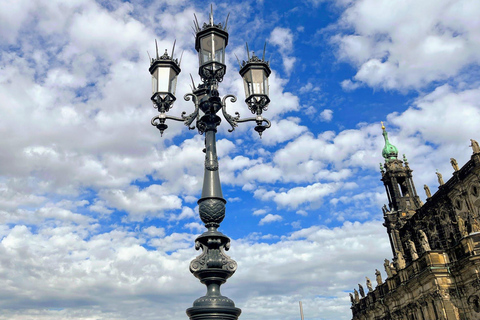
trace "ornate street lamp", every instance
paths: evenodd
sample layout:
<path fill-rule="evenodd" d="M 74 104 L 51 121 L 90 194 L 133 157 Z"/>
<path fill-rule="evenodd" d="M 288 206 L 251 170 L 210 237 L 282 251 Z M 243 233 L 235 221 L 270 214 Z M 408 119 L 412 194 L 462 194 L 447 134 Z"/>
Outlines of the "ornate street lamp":
<path fill-rule="evenodd" d="M 195 17 L 196 42 L 195 47 L 199 55 L 199 74 L 203 83 L 184 96 L 185 101 L 193 100 L 194 110 L 188 117 L 184 111 L 179 118 L 165 114 L 171 109 L 175 100 L 175 91 L 176 79 L 181 70 L 177 60 L 169 56 L 167 52 L 162 56 L 151 60 L 151 66 L 149 70 L 152 75 L 153 91 L 152 101 L 159 114 L 151 120 L 152 125 L 156 126 L 162 134 L 168 127 L 165 123 L 167 119 L 181 121 L 191 129 L 197 128 L 200 134 L 205 133 L 205 161 L 204 178 L 201 198 L 198 201 L 200 217 L 207 230 L 195 240 L 196 250 L 202 249 L 202 253 L 190 263 L 190 272 L 208 287 L 206 295 L 195 300 L 192 307 L 186 310 L 190 320 L 236 320 L 242 311 L 235 307 L 234 301 L 220 294 L 220 287 L 236 271 L 237 263 L 224 253 L 230 248 L 230 239 L 217 230 L 224 218 L 226 201 L 223 197 L 219 176 L 215 136 L 222 119 L 216 114 L 221 110 L 225 119 L 231 126 L 230 133 L 239 123 L 253 121 L 257 123 L 255 129 L 261 136 L 264 130 L 271 126 L 270 121 L 262 116 L 262 112 L 266 110 L 270 100 L 268 96 L 268 77 L 271 72 L 268 62 L 248 53 L 248 60 L 241 64 L 240 74 L 245 84 L 246 104 L 255 117 L 242 119 L 237 112 L 234 117 L 226 112 L 226 101 L 229 97 L 231 102 L 236 102 L 236 96 L 229 94 L 220 98 L 217 85 L 222 81 L 226 71 L 225 58 L 225 51 L 228 41 L 228 33 L 225 25 L 213 23 L 213 14 L 211 13 L 209 22 L 200 27 Z"/>

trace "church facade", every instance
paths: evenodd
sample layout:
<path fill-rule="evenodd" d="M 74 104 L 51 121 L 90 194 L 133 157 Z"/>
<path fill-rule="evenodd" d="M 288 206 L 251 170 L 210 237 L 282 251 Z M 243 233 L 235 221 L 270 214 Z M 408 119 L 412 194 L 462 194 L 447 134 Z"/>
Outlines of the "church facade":
<path fill-rule="evenodd" d="M 384 126 L 382 125 L 385 146 L 382 153 L 386 163 L 380 165 L 382 180 L 385 187 L 389 205 L 383 207 L 384 222 L 389 238 L 394 260 L 385 259 L 383 266 L 388 277 L 383 281 L 379 269 L 375 273 L 375 288 L 370 279 L 366 277 L 366 289 L 361 285 L 350 294 L 352 305 L 353 320 L 437 320 L 480 319 L 480 148 L 476 140 L 470 140 L 473 152 L 470 160 L 460 168 L 455 159 L 451 159 L 454 174 L 445 183 L 442 175 L 437 172 L 440 188 L 432 195 L 427 185 L 423 185 L 428 199 L 423 204 L 417 194 L 408 161 L 404 155 L 402 160 L 398 159 L 398 149 L 390 143 Z"/>

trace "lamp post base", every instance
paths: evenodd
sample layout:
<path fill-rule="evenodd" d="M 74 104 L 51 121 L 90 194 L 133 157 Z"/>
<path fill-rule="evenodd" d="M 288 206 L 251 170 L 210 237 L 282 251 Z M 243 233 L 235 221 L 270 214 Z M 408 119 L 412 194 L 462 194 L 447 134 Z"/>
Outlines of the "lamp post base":
<path fill-rule="evenodd" d="M 235 306 L 229 307 L 225 306 L 211 307 L 193 306 L 195 307 L 187 308 L 186 312 L 190 320 L 237 320 L 241 313 L 241 309 L 234 307 Z M 219 297 L 220 300 L 226 299 L 232 301 L 225 297 Z M 206 299 L 212 299 L 211 297 Z M 204 297 L 197 299 L 199 300 Z"/>

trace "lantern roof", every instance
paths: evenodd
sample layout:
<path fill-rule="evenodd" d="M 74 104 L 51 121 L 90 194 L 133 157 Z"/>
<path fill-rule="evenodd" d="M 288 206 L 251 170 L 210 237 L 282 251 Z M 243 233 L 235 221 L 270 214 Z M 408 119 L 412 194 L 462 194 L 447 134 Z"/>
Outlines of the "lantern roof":
<path fill-rule="evenodd" d="M 155 39 L 156 53 L 156 58 L 150 58 L 150 54 L 149 56 L 150 60 L 150 66 L 149 70 L 151 74 L 155 69 L 158 65 L 169 65 L 174 69 L 177 74 L 179 74 L 181 70 L 180 67 L 181 62 L 181 58 L 180 57 L 180 62 L 176 59 L 173 58 L 176 43 L 175 39 L 172 49 L 172 53 L 169 57 L 168 52 L 166 48 L 165 51 L 163 55 L 159 57 L 158 45 L 156 40 Z M 183 52 L 182 55 L 183 57 Z"/>
<path fill-rule="evenodd" d="M 248 52 L 248 56 L 249 56 L 247 61 L 243 60 L 241 64 L 240 65 L 240 70 L 239 72 L 242 77 L 247 71 L 253 67 L 254 68 L 263 68 L 266 72 L 268 77 L 271 73 L 271 70 L 269 66 L 269 61 L 264 60 L 264 55 L 260 60 L 260 58 L 256 56 L 254 52 L 252 52 L 251 58 Z"/>
<path fill-rule="evenodd" d="M 177 74 L 180 73 L 181 69 L 180 68 L 180 64 L 178 60 L 173 58 L 173 54 L 174 50 L 172 50 L 172 56 L 169 56 L 166 48 L 165 51 L 163 55 L 161 56 L 158 55 L 158 47 L 157 50 L 157 55 L 155 59 L 151 58 L 150 64 L 151 62 L 149 70 L 151 74 L 155 68 L 159 65 L 169 65 L 175 70 Z"/>
<path fill-rule="evenodd" d="M 212 33 L 216 33 L 225 38 L 225 46 L 229 45 L 228 44 L 228 36 L 227 27 L 229 14 L 227 17 L 224 26 L 221 22 L 217 24 L 214 23 L 213 14 L 213 7 L 212 7 L 209 19 L 209 23 L 203 23 L 203 26 L 200 27 L 196 15 L 194 14 L 195 19 L 194 24 L 196 34 L 195 49 L 198 51 L 200 48 L 200 38 L 207 34 Z"/>

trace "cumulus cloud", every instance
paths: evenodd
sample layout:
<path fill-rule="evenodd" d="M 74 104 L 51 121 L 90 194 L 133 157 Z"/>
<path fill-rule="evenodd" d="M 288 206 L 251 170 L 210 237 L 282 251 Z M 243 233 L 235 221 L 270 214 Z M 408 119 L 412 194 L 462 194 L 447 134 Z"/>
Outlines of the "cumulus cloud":
<path fill-rule="evenodd" d="M 329 109 L 325 109 L 320 113 L 320 117 L 321 121 L 328 122 L 330 122 L 332 120 L 333 116 L 333 110 Z"/>
<path fill-rule="evenodd" d="M 0 284 L 4 289 L 2 311 L 8 319 L 158 318 L 159 313 L 170 319 L 185 318 L 184 309 L 205 290 L 188 271 L 188 263 L 197 254 L 193 247 L 196 235 L 206 229 L 198 220 L 195 204 L 201 191 L 204 165 L 203 137 L 185 129 L 182 123 L 170 122 L 163 139 L 149 121 L 156 111 L 151 107 L 147 51 L 152 52 L 155 37 L 161 50 L 170 48 L 176 36 L 178 53 L 184 51 L 173 115 L 192 110 L 193 105 L 180 97 L 191 89 L 189 75 L 197 72 L 198 57 L 191 46 L 190 21 L 197 8 L 185 1 L 159 1 L 149 4 L 111 2 L 104 4 L 89 0 L 67 1 L 19 1 L 0 3 L 0 75 L 1 123 L 0 164 Z M 384 228 L 374 219 L 385 199 L 377 170 L 383 141 L 379 124 L 368 123 L 328 132 L 309 127 L 297 112 L 303 106 L 306 114 L 321 115 L 317 120 L 332 121 L 334 109 L 303 101 L 290 88 L 295 80 L 290 73 L 297 64 L 293 29 L 277 27 L 271 31 L 260 18 L 248 21 L 249 9 L 242 9 L 232 28 L 243 37 L 240 19 L 255 24 L 256 37 L 264 33 L 281 54 L 285 77 L 273 69 L 270 79 L 271 105 L 265 115 L 273 124 L 260 141 L 251 124 L 239 127 L 225 138 L 227 127 L 223 123 L 218 132 L 218 152 L 225 197 L 232 203 L 235 235 L 230 253 L 240 267 L 224 289 L 243 310 L 244 319 L 296 317 L 292 304 L 303 301 L 316 317 L 335 319 L 349 319 L 347 290 L 391 254 Z M 357 75 L 340 83 L 346 91 L 363 86 L 400 90 L 412 88 L 426 91 L 410 100 L 405 110 L 389 114 L 386 123 L 392 142 L 408 156 L 417 181 L 436 184 L 435 167 L 448 176 L 449 158 L 455 156 L 460 164 L 469 159 L 469 139 L 478 134 L 480 91 L 469 77 L 455 77 L 467 66 L 477 64 L 478 29 L 471 23 L 478 15 L 477 5 L 463 0 L 454 11 L 446 1 L 422 3 L 417 13 L 406 9 L 409 3 L 336 1 L 345 6 L 333 40 L 337 46 L 339 58 L 354 65 Z M 227 72 L 221 90 L 242 97 L 243 83 L 236 72 Z M 305 80 L 298 92 L 304 97 L 324 89 Z M 246 116 L 250 113 L 240 101 L 227 104 L 228 111 Z M 231 41 L 227 58 L 228 71 L 233 69 L 235 61 L 235 41 Z M 430 91 L 425 86 L 444 79 L 453 80 Z M 220 5 L 219 11 L 243 7 L 238 4 Z M 266 233 L 244 231 L 250 226 L 260 227 Z M 379 245 L 371 251 L 372 242 Z"/>
<path fill-rule="evenodd" d="M 265 209 L 258 209 L 252 212 L 254 213 L 251 214 L 256 215 L 265 215 L 268 211 Z"/>
<path fill-rule="evenodd" d="M 129 213 L 129 218 L 133 220 L 142 220 L 147 213 L 153 216 L 163 216 L 165 210 L 178 209 L 181 207 L 181 200 L 178 196 L 170 194 L 161 186 L 156 185 L 152 185 L 140 191 L 138 188 L 132 186 L 125 190 L 105 190 L 100 193 L 100 197 L 105 200 L 109 207 Z M 189 208 L 184 208 L 184 210 L 177 219 L 181 219 L 186 216 L 192 216 L 193 211 Z"/>
<path fill-rule="evenodd" d="M 480 32 L 476 22 L 476 17 L 480 12 L 480 5 L 475 1 L 466 0 L 462 1 L 424 1 L 420 6 L 414 1 L 368 1 L 356 1 L 346 6 L 338 24 L 342 28 L 346 28 L 350 32 L 343 34 L 338 34 L 333 37 L 333 42 L 338 45 L 340 58 L 353 64 L 358 70 L 352 81 L 343 82 L 342 85 L 349 90 L 355 89 L 361 82 L 375 88 L 394 89 L 398 90 L 423 88 L 430 83 L 458 75 L 461 70 L 471 64 L 480 63 L 477 53 L 480 47 Z M 338 1 L 341 6 L 345 5 L 342 1 Z"/>
<path fill-rule="evenodd" d="M 262 225 L 275 222 L 281 221 L 283 220 L 282 216 L 273 214 L 267 214 L 266 216 L 262 218 L 259 222 L 259 225 Z"/>
<path fill-rule="evenodd" d="M 283 60 L 283 64 L 285 71 L 289 75 L 293 68 L 297 58 L 289 56 L 293 49 L 293 35 L 290 29 L 280 27 L 276 27 L 270 34 L 269 42 L 278 47 Z"/>
<path fill-rule="evenodd" d="M 308 130 L 306 126 L 299 125 L 301 119 L 294 117 L 290 117 L 279 121 L 272 121 L 272 127 L 268 130 L 268 134 L 265 134 L 262 138 L 262 142 L 268 145 L 273 145 L 287 141 L 291 140 L 299 136 L 304 133 Z"/>

